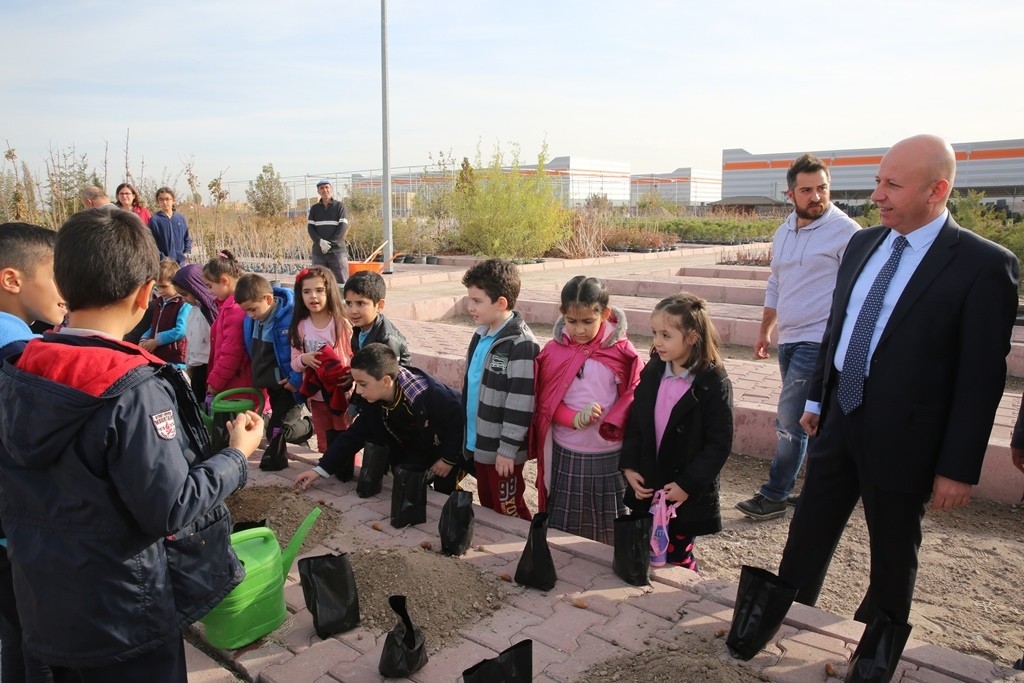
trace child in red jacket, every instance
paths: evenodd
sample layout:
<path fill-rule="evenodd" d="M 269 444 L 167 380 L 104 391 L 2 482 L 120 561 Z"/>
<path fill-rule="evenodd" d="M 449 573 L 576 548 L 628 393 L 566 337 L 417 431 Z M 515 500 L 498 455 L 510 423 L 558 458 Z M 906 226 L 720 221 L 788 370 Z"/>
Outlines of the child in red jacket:
<path fill-rule="evenodd" d="M 626 484 L 619 469 L 620 444 L 643 363 L 626 336 L 626 321 L 622 311 L 609 306 L 609 293 L 599 279 L 577 275 L 564 286 L 561 293 L 561 316 L 555 323 L 553 337 L 537 357 L 535 375 L 537 401 L 530 439 L 531 457 L 538 459 L 538 488 L 540 509 L 549 511 L 551 527 L 609 544 L 613 543 L 613 524 L 615 517 L 626 512 L 622 502 Z"/>
<path fill-rule="evenodd" d="M 211 326 L 211 345 L 207 385 L 209 395 L 214 395 L 228 389 L 246 387 L 251 384 L 251 362 L 245 347 L 243 327 L 246 314 L 235 301 L 234 292 L 238 280 L 244 273 L 239 263 L 229 251 L 223 250 L 203 267 L 203 277 L 219 304 L 218 316 Z"/>

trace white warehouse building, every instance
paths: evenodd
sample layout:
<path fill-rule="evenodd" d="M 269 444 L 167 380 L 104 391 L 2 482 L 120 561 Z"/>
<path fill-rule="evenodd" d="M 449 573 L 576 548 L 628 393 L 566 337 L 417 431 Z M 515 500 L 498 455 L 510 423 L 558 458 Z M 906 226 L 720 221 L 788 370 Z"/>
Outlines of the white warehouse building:
<path fill-rule="evenodd" d="M 722 172 L 696 169 L 686 167 L 677 169 L 668 173 L 651 173 L 631 176 L 629 205 L 636 206 L 641 197 L 651 192 L 656 192 L 661 200 L 681 206 L 701 206 L 722 199 Z"/>
<path fill-rule="evenodd" d="M 551 159 L 545 166 L 545 170 L 556 190 L 556 194 L 570 207 L 583 206 L 591 195 L 604 196 L 614 205 L 619 206 L 629 205 L 630 200 L 630 176 L 631 166 L 629 162 L 598 160 L 567 156 L 559 156 Z"/>
<path fill-rule="evenodd" d="M 953 143 L 957 161 L 955 189 L 965 193 L 969 190 L 984 191 L 987 201 L 1004 200 L 1013 210 L 1020 210 L 1024 199 L 1024 139 Z M 778 199 L 785 199 L 787 169 L 803 152 L 752 154 L 743 149 L 724 149 L 722 159 L 722 195 L 726 198 L 740 196 L 763 195 Z M 811 151 L 830 166 L 833 200 L 860 202 L 867 199 L 874 187 L 874 179 L 882 156 L 888 148 L 855 149 Z"/>

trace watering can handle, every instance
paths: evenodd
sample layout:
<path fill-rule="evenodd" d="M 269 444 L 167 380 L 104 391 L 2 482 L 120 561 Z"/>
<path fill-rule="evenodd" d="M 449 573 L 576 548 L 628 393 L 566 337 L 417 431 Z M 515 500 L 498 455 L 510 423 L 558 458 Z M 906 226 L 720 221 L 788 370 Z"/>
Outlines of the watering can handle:
<path fill-rule="evenodd" d="M 276 537 L 272 529 L 264 526 L 244 530 L 231 534 L 230 539 L 232 545 L 255 539 L 264 539 L 262 540 L 277 542 Z"/>
<path fill-rule="evenodd" d="M 225 400 L 231 397 L 239 395 L 243 396 L 247 396 L 254 399 L 254 404 L 256 407 L 256 412 L 262 414 L 264 407 L 264 402 L 263 393 L 258 389 L 251 387 L 242 387 L 231 389 L 221 392 L 214 397 L 213 402 L 215 403 L 219 400 Z"/>

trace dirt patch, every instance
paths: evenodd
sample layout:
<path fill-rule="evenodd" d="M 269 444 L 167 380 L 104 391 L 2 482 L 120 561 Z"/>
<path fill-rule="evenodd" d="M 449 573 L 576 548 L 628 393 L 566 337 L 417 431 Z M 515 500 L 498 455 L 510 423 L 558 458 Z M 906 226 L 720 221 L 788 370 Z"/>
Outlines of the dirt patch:
<path fill-rule="evenodd" d="M 458 631 L 488 616 L 502 606 L 506 592 L 505 584 L 492 574 L 485 574 L 470 563 L 429 550 L 418 548 L 396 547 L 355 552 L 349 554 L 358 589 L 362 627 L 384 633 L 394 627 L 398 619 L 388 604 L 389 595 L 406 594 L 409 613 L 413 623 L 422 629 L 430 652 L 436 652 L 459 641 Z"/>
<path fill-rule="evenodd" d="M 256 521 L 266 519 L 269 527 L 273 530 L 283 548 L 288 543 L 302 522 L 307 517 L 314 507 L 320 507 L 321 514 L 311 529 L 301 548 L 307 550 L 314 548 L 336 531 L 341 521 L 341 514 L 326 504 L 296 493 L 290 488 L 282 486 L 249 486 L 237 492 L 228 498 L 226 503 L 231 513 L 233 522 Z"/>
<path fill-rule="evenodd" d="M 724 642 L 724 637 L 710 637 L 688 630 L 678 633 L 674 642 L 655 645 L 643 652 L 616 658 L 600 663 L 575 680 L 579 683 L 641 683 L 683 681 L 713 681 L 717 683 L 758 683 L 765 680 L 759 673 L 743 667 L 740 663 L 729 659 Z"/>
<path fill-rule="evenodd" d="M 1007 665 L 1020 657 L 1024 642 L 1024 625 L 1019 616 L 1024 610 L 1024 596 L 1020 589 L 1020 570 L 1024 547 L 1021 532 L 1024 508 L 974 499 L 967 507 L 950 512 L 928 512 L 923 523 L 924 535 L 911 620 L 914 638 Z M 790 517 L 753 523 L 734 508 L 735 503 L 750 497 L 767 478 L 770 461 L 733 454 L 721 474 L 723 530 L 720 534 L 698 538 L 697 555 L 703 577 L 737 582 L 742 564 L 750 564 L 776 570 L 786 540 Z M 858 504 L 834 556 L 818 606 L 831 613 L 849 618 L 858 606 L 867 587 L 869 562 L 868 537 L 862 509 Z"/>

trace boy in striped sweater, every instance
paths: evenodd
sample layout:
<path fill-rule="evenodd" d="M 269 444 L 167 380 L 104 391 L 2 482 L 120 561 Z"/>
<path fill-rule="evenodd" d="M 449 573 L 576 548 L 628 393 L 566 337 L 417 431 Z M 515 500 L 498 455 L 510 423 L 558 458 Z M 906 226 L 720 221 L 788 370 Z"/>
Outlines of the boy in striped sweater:
<path fill-rule="evenodd" d="M 467 287 L 469 313 L 478 326 L 468 349 L 463 395 L 466 460 L 473 460 L 481 505 L 507 515 L 530 520 L 532 516 L 524 501 L 523 466 L 527 458 L 527 434 L 534 411 L 534 361 L 540 349 L 534 336 L 520 314 L 513 310 L 521 287 L 517 266 L 507 260 L 491 259 L 475 265 L 465 273 L 461 283 Z"/>

